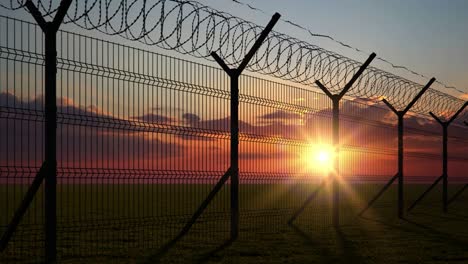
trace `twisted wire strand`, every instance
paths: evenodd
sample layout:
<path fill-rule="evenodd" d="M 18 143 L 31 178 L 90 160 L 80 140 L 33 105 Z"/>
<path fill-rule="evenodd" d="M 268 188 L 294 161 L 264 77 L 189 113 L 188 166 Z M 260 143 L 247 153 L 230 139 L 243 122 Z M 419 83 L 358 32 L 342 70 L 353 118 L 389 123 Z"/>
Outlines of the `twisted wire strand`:
<path fill-rule="evenodd" d="M 263 27 L 193 1 L 171 0 L 82 0 L 73 2 L 63 23 L 72 23 L 86 30 L 97 30 L 108 35 L 117 35 L 129 40 L 202 58 L 211 59 L 210 52 L 217 52 L 231 67 L 239 64 L 262 31 Z M 335 94 L 352 78 L 362 63 L 279 32 L 273 31 L 269 35 L 260 49 L 255 54 L 248 68 L 253 71 L 309 86 L 315 86 L 315 80 L 319 80 Z M 421 89 L 422 85 L 374 67 L 368 67 L 347 94 L 348 96 L 375 99 L 386 98 L 398 109 L 404 109 Z M 460 98 L 430 88 L 412 109 L 415 113 L 426 114 L 430 111 L 440 115 L 449 115 L 457 111 L 464 103 Z M 52 16 L 56 13 L 60 0 L 35 0 L 34 2 L 44 16 Z M 3 8 L 17 10 L 24 6 L 25 0 L 12 0 L 0 3 Z"/>

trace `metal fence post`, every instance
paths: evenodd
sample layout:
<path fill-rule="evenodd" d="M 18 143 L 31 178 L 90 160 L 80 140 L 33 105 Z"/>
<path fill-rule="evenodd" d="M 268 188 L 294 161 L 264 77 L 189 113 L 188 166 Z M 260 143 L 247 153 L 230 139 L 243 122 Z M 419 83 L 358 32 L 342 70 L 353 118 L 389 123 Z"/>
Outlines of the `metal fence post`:
<path fill-rule="evenodd" d="M 341 97 L 337 96 L 332 97 L 333 113 L 333 140 L 334 152 L 335 152 L 333 164 L 333 169 L 332 192 L 333 197 L 332 206 L 332 218 L 333 226 L 339 226 L 339 203 L 340 193 L 339 178 L 338 180 L 339 174 L 339 153 L 340 149 L 339 132 L 340 127 L 339 126 L 339 118 L 340 112 L 339 105 Z"/>
<path fill-rule="evenodd" d="M 375 57 L 377 55 L 373 52 L 345 86 L 339 94 L 333 94 L 318 80 L 315 82 L 320 89 L 332 100 L 332 115 L 333 119 L 332 123 L 334 156 L 332 178 L 332 222 L 335 227 L 339 225 L 339 193 L 340 189 L 339 176 L 339 153 L 340 149 L 339 134 L 339 115 L 340 117 L 339 105 L 340 101 L 372 61 Z M 313 192 L 306 200 L 300 208 L 294 213 L 292 218 L 287 222 L 292 223 L 306 207 L 312 200 L 311 196 L 315 198 L 316 192 Z"/>
<path fill-rule="evenodd" d="M 230 159 L 231 167 L 231 239 L 234 240 L 238 237 L 239 227 L 239 168 L 238 164 L 239 160 L 239 100 L 239 78 L 243 71 L 275 25 L 280 17 L 280 13 L 275 13 L 270 21 L 252 47 L 246 55 L 238 67 L 239 68 L 233 69 L 229 68 L 225 62 L 214 52 L 211 55 L 215 60 L 230 77 L 230 90 L 231 102 L 230 106 L 231 116 L 230 124 L 231 144 L 231 154 Z"/>
<path fill-rule="evenodd" d="M 52 22 L 45 22 L 37 7 L 29 0 L 27 0 L 26 6 L 42 29 L 45 35 L 45 168 L 45 238 L 45 251 L 46 263 L 56 263 L 56 244 L 57 236 L 56 232 L 57 226 L 56 206 L 57 202 L 56 196 L 57 174 L 56 146 L 57 136 L 56 138 L 57 120 L 57 105 L 56 100 L 57 96 L 56 87 L 57 61 L 56 39 L 58 30 L 71 4 L 72 0 L 65 0 L 61 1 L 57 13 Z"/>
<path fill-rule="evenodd" d="M 235 240 L 238 236 L 239 228 L 239 171 L 238 167 L 239 123 L 239 87 L 238 83 L 239 77 L 255 53 L 260 47 L 279 19 L 281 14 L 275 13 L 270 21 L 243 60 L 237 69 L 230 69 L 224 61 L 214 52 L 211 54 L 214 59 L 230 77 L 231 95 L 231 105 L 230 103 L 231 116 L 230 125 L 231 145 L 230 167 L 227 171 L 221 178 L 209 194 L 176 237 L 164 246 L 162 250 L 165 250 L 179 240 L 188 233 L 190 229 L 229 178 L 231 178 L 231 195 L 230 199 L 231 203 L 231 240 Z"/>
<path fill-rule="evenodd" d="M 404 117 L 406 114 L 412 107 L 429 88 L 435 80 L 433 77 L 423 88 L 416 96 L 407 106 L 404 110 L 399 111 L 385 99 L 382 100 L 389 108 L 391 110 L 397 115 L 398 119 L 398 174 L 397 172 L 398 178 L 398 217 L 403 219 L 404 215 Z"/>
<path fill-rule="evenodd" d="M 442 158 L 443 166 L 443 195 L 442 193 L 443 209 L 444 213 L 448 213 L 448 159 L 448 128 L 449 124 L 445 124 L 441 127 L 443 127 L 443 160 Z"/>
<path fill-rule="evenodd" d="M 3 250 L 6 246 L 38 190 L 41 183 L 45 178 L 45 263 L 54 263 L 57 261 L 56 250 L 57 231 L 56 202 L 57 169 L 56 152 L 56 138 L 57 118 L 56 87 L 57 59 L 56 40 L 58 30 L 71 4 L 72 0 L 62 0 L 58 8 L 55 16 L 51 22 L 46 22 L 37 7 L 33 4 L 31 0 L 25 2 L 25 6 L 39 25 L 45 36 L 45 89 L 44 94 L 45 125 L 44 134 L 45 150 L 45 160 L 40 170 L 36 175 L 23 200 L 19 207 L 16 211 L 13 218 L 2 237 L 0 244 L 0 249 Z"/>
<path fill-rule="evenodd" d="M 45 91 L 45 151 L 45 162 L 46 166 L 45 179 L 45 223 L 46 239 L 45 243 L 46 251 L 46 263 L 52 263 L 56 261 L 56 195 L 57 173 L 56 150 L 56 136 L 57 116 L 56 93 L 56 63 L 57 59 L 56 44 L 56 31 L 51 30 L 49 22 L 45 34 Z"/>
<path fill-rule="evenodd" d="M 467 106 L 468 102 L 464 102 L 466 103 L 447 121 L 443 121 L 432 112 L 428 113 L 442 126 L 443 133 L 442 138 L 442 175 L 437 179 L 435 181 L 427 190 L 422 193 L 408 209 L 409 212 L 442 180 L 443 184 L 442 203 L 443 201 L 443 212 L 446 213 L 448 212 L 448 205 L 450 202 L 448 198 L 448 128 L 450 125 Z"/>
<path fill-rule="evenodd" d="M 404 112 L 400 111 L 398 113 L 397 111 L 398 119 L 398 216 L 399 218 L 403 218 L 404 214 L 404 171 L 403 173 L 404 167 L 404 141 L 403 137 L 404 135 L 404 122 L 403 118 L 405 114 Z"/>
<path fill-rule="evenodd" d="M 398 217 L 403 219 L 404 215 L 404 175 L 403 171 L 404 167 L 404 117 L 405 115 L 419 99 L 429 88 L 435 80 L 435 78 L 432 78 L 415 97 L 407 106 L 403 111 L 399 111 L 391 104 L 385 99 L 381 100 L 386 104 L 388 108 L 396 114 L 398 119 L 398 171 L 395 176 L 391 178 L 387 184 L 373 197 L 364 209 L 360 211 L 359 216 L 365 213 L 385 192 L 393 183 L 398 178 Z"/>
<path fill-rule="evenodd" d="M 231 206 L 231 239 L 235 239 L 238 235 L 239 225 L 239 166 L 238 162 L 239 144 L 239 124 L 238 120 L 239 116 L 239 85 L 238 87 L 239 79 L 239 75 L 235 74 L 230 75 L 231 92 L 231 102 L 230 106 L 231 114 L 231 153 L 230 160 L 232 172 L 231 177 L 231 189 L 230 193 L 231 199 L 230 198 Z"/>

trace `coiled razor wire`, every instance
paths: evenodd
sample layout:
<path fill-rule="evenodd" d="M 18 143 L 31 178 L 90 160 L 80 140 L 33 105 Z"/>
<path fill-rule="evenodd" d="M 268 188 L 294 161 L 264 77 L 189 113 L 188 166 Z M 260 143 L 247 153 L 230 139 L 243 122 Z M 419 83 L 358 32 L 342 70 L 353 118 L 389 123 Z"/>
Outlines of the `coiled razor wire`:
<path fill-rule="evenodd" d="M 350 49 L 362 54 L 370 55 L 370 53 L 362 50 L 356 47 L 339 40 L 332 36 L 325 34 L 320 34 L 312 32 L 311 30 L 296 23 L 290 20 L 285 19 L 281 19 L 284 23 L 288 24 L 305 32 L 311 36 L 314 37 L 324 38 L 332 41 L 338 44 L 343 47 Z M 375 60 L 379 60 L 393 67 L 391 68 L 404 70 L 414 75 L 423 78 L 428 79 L 430 78 L 413 70 L 407 67 L 401 65 L 397 65 L 381 57 L 376 56 Z M 250 4 L 242 2 L 238 0 L 231 0 L 239 5 L 246 7 L 256 12 L 262 13 L 263 15 L 267 15 L 267 13 L 261 9 Z M 434 82 L 448 89 L 452 89 L 460 93 L 466 93 L 454 86 L 450 86 L 438 80 Z"/>
<path fill-rule="evenodd" d="M 193 1 L 169 0 L 76 0 L 69 9 L 64 23 L 72 23 L 86 30 L 97 30 L 108 35 L 117 35 L 132 41 L 138 41 L 147 45 L 154 45 L 164 49 L 171 50 L 201 58 L 211 59 L 210 52 L 216 52 L 231 66 L 237 65 L 244 57 L 260 33 L 263 27 Z M 319 80 L 332 92 L 337 93 L 348 81 L 361 66 L 360 62 L 281 33 L 272 31 L 260 49 L 255 55 L 248 67 L 250 71 L 257 72 L 309 86 L 314 84 L 315 80 Z M 404 109 L 421 89 L 422 85 L 374 67 L 368 67 L 348 93 L 348 96 L 374 99 L 385 98 L 398 109 Z M 414 113 L 426 114 L 430 111 L 440 115 L 449 115 L 459 109 L 465 103 L 461 99 L 434 89 L 429 89 L 412 109 Z M 53 16 L 59 6 L 60 0 L 35 0 L 34 2 L 44 16 Z M 25 0 L 3 0 L 0 5 L 7 9 L 16 10 L 24 7 Z"/>

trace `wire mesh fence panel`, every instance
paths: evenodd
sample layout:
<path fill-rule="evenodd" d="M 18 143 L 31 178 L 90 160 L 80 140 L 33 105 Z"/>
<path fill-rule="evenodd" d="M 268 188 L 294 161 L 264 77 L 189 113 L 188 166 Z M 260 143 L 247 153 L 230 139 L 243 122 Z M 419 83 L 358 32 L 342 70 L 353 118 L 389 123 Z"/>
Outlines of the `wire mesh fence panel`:
<path fill-rule="evenodd" d="M 239 83 L 241 91 L 240 118 L 242 122 L 240 126 L 241 138 L 240 151 L 241 191 L 241 236 L 248 237 L 256 234 L 248 230 L 260 230 L 273 232 L 285 227 L 285 224 L 295 208 L 300 204 L 310 190 L 319 184 L 323 174 L 307 169 L 311 163 L 306 159 L 313 158 L 312 146 L 325 142 L 315 142 L 308 136 L 320 133 L 314 125 L 315 120 L 328 121 L 328 117 L 317 112 L 329 103 L 322 95 L 307 89 L 246 76 L 242 76 Z"/>
<path fill-rule="evenodd" d="M 65 173 L 61 177 L 62 182 L 72 181 L 71 187 L 78 197 L 78 205 L 71 207 L 65 203 L 64 207 L 73 208 L 71 219 L 82 216 L 75 228 L 80 229 L 84 222 L 92 226 L 88 234 L 81 231 L 83 251 L 99 257 L 104 252 L 109 255 L 117 253 L 119 257 L 136 257 L 147 254 L 156 254 L 157 249 L 177 235 L 193 213 L 228 167 L 226 151 L 228 142 L 226 134 L 227 124 L 218 119 L 224 115 L 228 101 L 225 94 L 226 80 L 220 71 L 209 67 L 117 44 L 82 36 L 63 31 L 60 38 L 59 62 L 62 98 L 67 98 L 68 105 L 58 111 L 64 126 L 59 128 L 63 149 L 62 157 L 69 156 L 58 162 L 73 171 L 74 178 Z M 226 239 L 229 229 L 226 221 L 218 221 L 227 217 L 228 209 L 228 190 L 224 190 L 185 239 L 216 243 Z M 95 233 L 95 222 L 102 226 Z M 189 243 L 196 248 L 201 243 Z M 63 222 L 65 228 L 69 226 L 69 222 Z"/>
<path fill-rule="evenodd" d="M 61 259 L 79 258 L 95 260 L 118 257 L 133 257 L 156 254 L 156 250 L 177 234 L 228 167 L 226 150 L 228 146 L 227 123 L 223 122 L 227 110 L 226 79 L 220 71 L 213 68 L 68 32 L 60 32 L 58 39 L 58 125 L 57 129 L 58 185 L 57 197 L 58 253 Z M 2 39 L 1 70 L 2 136 L 2 208 L 2 226 L 6 227 L 42 161 L 43 140 L 43 54 L 40 33 L 34 38 L 37 26 L 2 16 L 2 33 L 20 32 L 29 38 L 17 43 L 18 35 Z M 225 240 L 228 233 L 228 189 L 224 188 L 185 240 L 195 240 L 213 244 Z M 37 248 L 39 252 L 27 251 L 34 256 L 40 256 L 42 251 L 43 207 L 40 191 L 4 256 L 31 258 L 21 250 Z M 189 243 L 196 246 L 204 243 Z"/>
<path fill-rule="evenodd" d="M 57 89 L 58 120 L 57 133 L 58 185 L 57 190 L 58 254 L 61 261 L 80 259 L 84 262 L 120 259 L 158 258 L 165 245 L 180 234 L 186 224 L 230 166 L 230 84 L 227 74 L 218 68 L 71 32 L 60 31 L 57 38 L 58 58 Z M 244 238 L 264 232 L 274 233 L 283 230 L 292 216 L 308 198 L 313 198 L 294 224 L 300 228 L 330 227 L 333 189 L 329 180 L 335 151 L 332 146 L 332 104 L 327 96 L 303 85 L 244 75 L 239 78 L 240 98 L 240 236 Z M 1 210 L 0 223 L 3 232 L 43 162 L 44 143 L 43 68 L 44 62 L 43 37 L 38 27 L 27 22 L 0 16 L 0 180 Z M 358 214 L 395 174 L 397 169 L 397 142 L 396 117 L 376 98 L 348 98 L 341 102 L 340 197 L 340 214 L 343 225 L 353 225 Z M 183 261 L 216 248 L 230 237 L 230 183 L 229 179 L 187 234 L 163 257 L 168 261 Z M 409 116 L 406 139 L 408 183 L 418 183 L 412 178 L 424 181 L 438 176 L 440 168 L 440 152 L 435 151 L 440 144 L 439 132 L 434 124 L 422 116 Z M 0 261 L 41 260 L 43 252 L 44 198 L 40 188 L 5 252 L 0 255 Z M 453 177 L 463 177 L 460 172 L 466 171 L 466 137 L 463 130 L 456 130 L 449 141 L 452 152 L 450 167 L 458 173 Z M 388 190 L 366 215 L 396 217 L 397 190 L 395 183 Z M 422 184 L 411 184 L 406 190 L 407 203 L 428 186 Z M 449 193 L 455 193 L 461 186 L 453 184 Z"/>
<path fill-rule="evenodd" d="M 449 182 L 453 182 L 452 181 L 460 183 L 466 182 L 466 179 L 462 179 L 467 176 L 468 166 L 467 161 L 468 145 L 468 141 L 466 138 L 466 128 L 462 127 L 457 124 L 452 125 L 448 130 L 448 135 L 449 135 L 447 144 L 448 152 L 448 166 Z"/>
<path fill-rule="evenodd" d="M 20 204 L 42 163 L 43 155 L 43 103 L 40 96 L 43 92 L 42 80 L 43 72 L 42 66 L 34 60 L 25 60 L 21 54 L 14 55 L 8 52 L 14 49 L 27 51 L 36 54 L 42 53 L 42 46 L 33 44 L 41 41 L 40 30 L 36 26 L 1 17 L 0 22 L 0 44 L 1 48 L 0 57 L 0 193 L 1 199 L 0 212 L 0 223 L 3 232 Z M 4 251 L 2 260 L 9 261 L 15 261 L 25 258 L 40 262 L 43 261 L 44 235 L 43 229 L 44 223 L 44 197 L 43 188 L 40 188 L 28 211 L 23 218 L 19 227 L 8 248 Z"/>
<path fill-rule="evenodd" d="M 448 191 L 449 213 L 456 213 L 466 211 L 464 208 L 468 199 L 468 183 L 466 179 L 468 168 L 467 156 L 468 150 L 468 142 L 466 138 L 466 132 L 464 132 L 464 128 L 457 124 L 453 124 L 448 130 L 449 136 L 447 144 L 448 152 L 448 179 L 449 187 Z M 467 115 L 468 111 L 465 110 L 465 116 Z"/>
<path fill-rule="evenodd" d="M 413 116 L 409 116 L 406 121 L 405 140 L 405 163 L 407 164 L 404 171 L 405 175 L 405 180 L 408 186 L 405 191 L 407 208 L 413 211 L 421 210 L 424 206 L 428 206 L 442 210 L 442 153 L 441 149 L 442 143 L 442 139 L 441 135 L 442 129 L 435 122 L 419 123 L 417 117 Z M 429 190 L 433 184 L 437 184 L 430 190 Z"/>

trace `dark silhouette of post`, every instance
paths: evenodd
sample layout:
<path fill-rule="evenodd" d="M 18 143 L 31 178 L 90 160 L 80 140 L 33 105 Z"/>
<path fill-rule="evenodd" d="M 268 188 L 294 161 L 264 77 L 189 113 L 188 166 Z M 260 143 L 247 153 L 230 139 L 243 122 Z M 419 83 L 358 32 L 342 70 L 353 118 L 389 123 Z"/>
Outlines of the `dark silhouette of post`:
<path fill-rule="evenodd" d="M 268 24 L 240 64 L 236 69 L 229 68 L 225 62 L 214 52 L 210 53 L 215 60 L 230 77 L 231 103 L 230 107 L 231 115 L 230 123 L 231 145 L 230 170 L 231 168 L 231 239 L 236 239 L 238 235 L 239 225 L 239 170 L 238 163 L 239 157 L 238 153 L 239 137 L 239 87 L 238 82 L 240 76 L 254 55 L 260 47 L 280 17 L 280 13 L 275 13 Z"/>
<path fill-rule="evenodd" d="M 231 178 L 231 234 L 231 241 L 238 237 L 239 227 L 239 172 L 238 166 L 239 122 L 239 88 L 238 81 L 239 77 L 250 61 L 256 52 L 260 47 L 279 19 L 281 14 L 275 13 L 250 50 L 242 61 L 237 69 L 230 69 L 224 61 L 215 53 L 210 53 L 215 60 L 230 77 L 231 95 L 231 118 L 230 123 L 231 145 L 230 167 L 215 186 L 190 219 L 176 237 L 163 247 L 163 251 L 175 243 L 188 233 L 190 229 L 196 221 L 201 215 L 225 183 Z"/>
<path fill-rule="evenodd" d="M 360 216 L 371 207 L 374 202 L 378 200 L 383 193 L 387 190 L 396 179 L 398 179 L 398 217 L 403 219 L 404 215 L 404 171 L 403 173 L 404 165 L 404 139 L 403 141 L 404 133 L 404 117 L 406 114 L 420 98 L 429 88 L 435 80 L 433 77 L 423 88 L 416 96 L 407 106 L 404 110 L 399 111 L 385 99 L 381 100 L 387 105 L 387 107 L 391 110 L 397 115 L 398 119 L 398 172 L 383 188 L 368 204 L 359 214 Z"/>
<path fill-rule="evenodd" d="M 60 26 L 71 4 L 72 0 L 62 0 L 52 21 L 46 22 L 41 13 L 31 0 L 27 0 L 25 6 L 43 31 L 45 38 L 45 116 L 45 160 L 40 170 L 37 174 L 32 184 L 29 188 L 20 206 L 15 213 L 13 218 L 2 237 L 0 244 L 0 250 L 4 249 L 34 197 L 43 179 L 45 179 L 45 263 L 56 263 L 56 196 L 57 174 L 56 149 L 57 106 L 56 101 L 56 84 L 57 62 L 56 37 Z"/>
<path fill-rule="evenodd" d="M 377 55 L 373 52 L 351 79 L 345 86 L 339 94 L 333 94 L 318 80 L 314 83 L 332 100 L 333 134 L 334 157 L 333 170 L 330 174 L 332 181 L 332 221 L 334 226 L 339 226 L 339 152 L 340 148 L 339 133 L 339 114 L 340 116 L 339 105 L 340 101 L 372 61 L 375 57 Z M 318 190 L 316 190 L 310 195 L 299 209 L 294 213 L 292 218 L 287 222 L 291 223 L 298 217 L 317 194 Z"/>
<path fill-rule="evenodd" d="M 407 210 L 410 211 L 430 192 L 442 179 L 443 185 L 443 195 L 442 193 L 443 209 L 444 213 L 448 213 L 448 202 L 449 204 L 448 195 L 448 128 L 450 125 L 458 116 L 465 108 L 468 104 L 466 101 L 465 103 L 450 119 L 446 121 L 442 121 L 441 119 L 431 112 L 429 114 L 442 126 L 443 132 L 442 151 L 443 155 L 442 162 L 443 171 L 441 176 L 424 192 L 416 200 Z"/>

